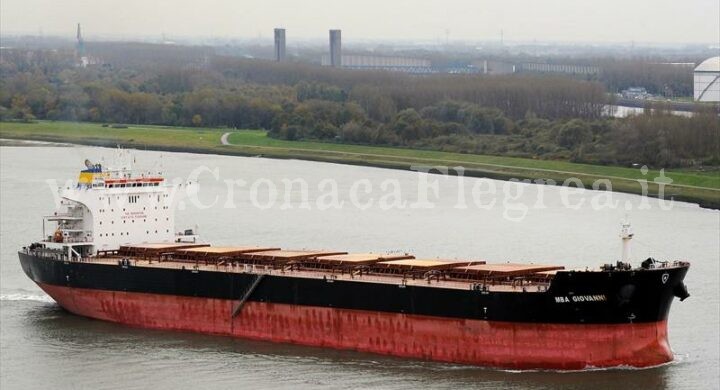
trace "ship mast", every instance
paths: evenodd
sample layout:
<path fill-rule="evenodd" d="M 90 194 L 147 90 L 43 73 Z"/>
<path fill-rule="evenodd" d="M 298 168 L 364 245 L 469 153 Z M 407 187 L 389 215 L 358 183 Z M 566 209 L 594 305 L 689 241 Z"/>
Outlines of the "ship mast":
<path fill-rule="evenodd" d="M 621 228 L 620 237 L 622 241 L 622 255 L 621 262 L 628 262 L 630 257 L 630 242 L 633 237 L 634 233 L 633 234 L 630 222 L 626 218 L 622 223 Z"/>

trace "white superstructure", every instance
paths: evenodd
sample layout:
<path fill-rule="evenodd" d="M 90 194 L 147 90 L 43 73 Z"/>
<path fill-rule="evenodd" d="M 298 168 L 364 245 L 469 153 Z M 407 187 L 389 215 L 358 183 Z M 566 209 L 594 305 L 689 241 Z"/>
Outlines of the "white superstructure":
<path fill-rule="evenodd" d="M 720 56 L 707 59 L 698 65 L 694 70 L 694 100 L 702 102 L 720 102 Z"/>
<path fill-rule="evenodd" d="M 83 257 L 97 254 L 98 251 L 113 251 L 125 244 L 176 242 L 182 240 L 194 240 L 195 236 L 189 231 L 176 235 L 174 221 L 174 212 L 178 190 L 192 183 L 171 184 L 166 182 L 161 172 L 141 172 L 132 170 L 128 158 L 118 167 L 105 168 L 101 165 L 85 161 L 86 168 L 80 172 L 76 186 L 59 188 L 61 209 L 52 215 L 44 217 L 43 226 L 44 243 L 51 248 L 61 248 L 68 253 L 70 257 Z M 55 222 L 56 226 L 54 230 L 48 230 L 47 222 Z M 125 151 L 119 151 L 122 157 L 129 157 Z"/>

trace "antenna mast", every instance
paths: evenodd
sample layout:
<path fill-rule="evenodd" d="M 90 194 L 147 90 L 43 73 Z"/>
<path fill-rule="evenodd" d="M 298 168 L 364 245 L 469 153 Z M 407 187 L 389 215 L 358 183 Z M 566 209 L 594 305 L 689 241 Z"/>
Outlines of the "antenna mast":
<path fill-rule="evenodd" d="M 622 222 L 621 229 L 620 237 L 622 240 L 622 262 L 628 262 L 630 257 L 630 242 L 634 235 L 632 231 L 631 225 L 627 218 Z"/>

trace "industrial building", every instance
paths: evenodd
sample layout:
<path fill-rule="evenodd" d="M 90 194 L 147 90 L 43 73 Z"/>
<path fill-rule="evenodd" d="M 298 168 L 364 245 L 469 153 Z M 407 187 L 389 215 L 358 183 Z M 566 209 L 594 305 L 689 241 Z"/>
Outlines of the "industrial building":
<path fill-rule="evenodd" d="M 537 63 L 522 63 L 519 70 L 522 72 L 543 73 L 558 73 L 569 74 L 592 75 L 597 75 L 600 71 L 598 66 L 579 65 L 569 64 L 559 64 Z"/>
<path fill-rule="evenodd" d="M 476 69 L 478 73 L 489 75 L 503 75 L 516 73 L 516 64 L 508 62 L 491 60 L 477 60 L 472 62 L 472 66 Z"/>
<path fill-rule="evenodd" d="M 99 65 L 103 63 L 99 58 L 90 56 L 86 52 L 85 45 L 85 41 L 82 35 L 81 25 L 78 22 L 76 33 L 75 58 L 75 66 L 84 68 L 93 65 Z"/>
<path fill-rule="evenodd" d="M 720 56 L 707 59 L 698 65 L 694 70 L 694 100 L 701 102 L 720 102 Z"/>
<path fill-rule="evenodd" d="M 274 28 L 274 49 L 275 59 L 277 62 L 281 62 L 285 60 L 286 54 L 286 36 L 284 28 Z"/>
<path fill-rule="evenodd" d="M 375 70 L 384 70 L 403 71 L 411 73 L 427 73 L 431 71 L 431 62 L 427 59 L 393 56 L 354 55 L 341 55 L 340 61 L 343 68 Z M 332 66 L 331 56 L 325 54 L 321 59 L 322 66 Z"/>
<path fill-rule="evenodd" d="M 341 40 L 341 30 L 330 30 L 329 35 L 330 51 L 329 56 L 330 62 L 330 66 L 337 67 L 342 67 Z"/>

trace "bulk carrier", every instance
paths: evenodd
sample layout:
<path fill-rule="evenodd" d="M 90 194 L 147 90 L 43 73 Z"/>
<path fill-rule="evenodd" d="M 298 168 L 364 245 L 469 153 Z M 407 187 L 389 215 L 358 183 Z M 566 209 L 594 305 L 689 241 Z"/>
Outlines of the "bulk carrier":
<path fill-rule="evenodd" d="M 334 250 L 287 250 L 272 246 L 214 246 L 201 242 L 191 229 L 177 233 L 174 226 L 175 192 L 192 183 L 170 184 L 159 174 L 133 172 L 127 163 L 114 170 L 87 161 L 75 186 L 60 189 L 61 210 L 43 218 L 43 225 L 56 224 L 52 230 L 43 232 L 43 239 L 18 251 L 23 272 L 67 311 L 82 316 L 139 327 L 192 332 L 359 351 L 437 361 L 515 369 L 577 369 L 620 366 L 646 367 L 667 363 L 674 358 L 668 343 L 667 321 L 672 299 L 689 297 L 683 281 L 690 264 L 681 261 L 663 262 L 647 259 L 634 268 L 627 261 L 631 232 L 628 224 L 622 225 L 623 259 L 592 270 L 571 270 L 559 265 L 488 263 L 478 260 L 419 259 L 409 254 L 350 253 Z"/>

